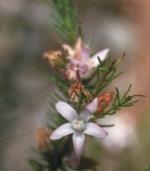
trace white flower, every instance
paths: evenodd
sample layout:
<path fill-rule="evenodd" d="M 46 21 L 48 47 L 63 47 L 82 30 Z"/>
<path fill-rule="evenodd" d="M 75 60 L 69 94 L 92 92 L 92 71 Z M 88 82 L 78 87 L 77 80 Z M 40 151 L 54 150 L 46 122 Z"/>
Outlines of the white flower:
<path fill-rule="evenodd" d="M 73 134 L 72 138 L 74 147 L 74 149 L 77 155 L 80 156 L 84 145 L 85 139 L 85 134 L 96 137 L 97 138 L 102 138 L 106 136 L 107 134 L 107 132 L 102 128 L 96 124 L 89 121 L 93 113 L 96 112 L 97 106 L 97 98 L 95 98 L 91 103 L 86 106 L 85 110 L 78 115 L 76 111 L 68 104 L 62 101 L 61 101 L 56 104 L 56 108 L 59 113 L 67 120 L 69 121 L 69 122 L 62 125 L 54 131 L 51 135 L 50 139 L 55 140 L 59 139 L 67 135 L 72 134 Z"/>
<path fill-rule="evenodd" d="M 80 78 L 84 78 L 88 77 L 99 64 L 99 62 L 98 58 L 102 61 L 104 61 L 108 55 L 109 49 L 105 49 L 97 53 L 91 57 L 90 54 L 90 52 L 88 46 L 84 44 L 83 43 L 80 37 L 77 41 L 74 49 L 73 49 L 68 45 L 63 45 L 63 48 L 68 51 L 68 58 L 70 61 L 66 68 L 66 75 L 68 79 L 72 80 L 76 80 L 78 79 L 78 75 L 76 74 L 79 74 Z"/>

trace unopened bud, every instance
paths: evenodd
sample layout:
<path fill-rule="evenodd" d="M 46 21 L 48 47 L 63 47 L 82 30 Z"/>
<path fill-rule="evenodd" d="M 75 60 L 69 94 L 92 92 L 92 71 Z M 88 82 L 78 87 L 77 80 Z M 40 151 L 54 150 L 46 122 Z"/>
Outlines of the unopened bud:
<path fill-rule="evenodd" d="M 112 92 L 105 92 L 99 96 L 98 99 L 98 105 L 97 112 L 100 113 L 101 112 L 109 105 L 113 98 L 113 94 L 115 93 Z"/>
<path fill-rule="evenodd" d="M 49 52 L 45 52 L 43 56 L 43 57 L 48 59 L 49 62 L 52 67 L 55 67 L 59 65 L 63 62 L 62 57 L 62 52 L 60 51 L 47 51 Z"/>
<path fill-rule="evenodd" d="M 70 87 L 70 88 L 68 92 L 69 96 L 71 101 L 74 102 L 78 103 L 80 100 L 80 99 L 82 95 L 85 99 L 89 99 L 91 96 L 87 89 L 79 82 L 75 83 Z"/>
<path fill-rule="evenodd" d="M 42 152 L 44 152 L 51 149 L 51 146 L 49 142 L 50 132 L 47 128 L 39 128 L 37 131 L 36 137 L 37 139 L 37 143 L 38 149 Z"/>

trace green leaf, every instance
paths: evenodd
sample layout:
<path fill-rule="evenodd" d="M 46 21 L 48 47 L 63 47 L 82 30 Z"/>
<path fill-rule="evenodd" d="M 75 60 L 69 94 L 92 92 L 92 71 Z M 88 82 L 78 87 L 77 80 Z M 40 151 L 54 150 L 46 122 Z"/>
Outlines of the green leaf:
<path fill-rule="evenodd" d="M 56 32 L 57 31 L 61 37 L 63 41 L 71 45 L 74 45 L 78 37 L 81 36 L 81 28 L 78 19 L 77 12 L 74 6 L 73 1 L 74 0 L 52 0 L 53 3 L 54 15 L 52 16 L 54 20 Z"/>

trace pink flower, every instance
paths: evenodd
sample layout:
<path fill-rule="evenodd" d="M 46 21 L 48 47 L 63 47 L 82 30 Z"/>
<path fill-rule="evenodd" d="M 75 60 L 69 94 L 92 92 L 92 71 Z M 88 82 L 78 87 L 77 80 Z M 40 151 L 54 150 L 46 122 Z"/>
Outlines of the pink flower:
<path fill-rule="evenodd" d="M 73 49 L 68 45 L 63 45 L 63 48 L 68 51 L 68 58 L 70 61 L 66 68 L 66 75 L 69 80 L 76 80 L 79 78 L 77 77 L 84 78 L 88 77 L 99 64 L 98 56 L 100 60 L 103 61 L 105 60 L 109 51 L 109 49 L 105 49 L 97 53 L 93 56 L 91 58 L 90 53 L 88 46 L 83 44 L 83 43 L 81 39 L 82 38 L 78 38 L 77 42 L 74 49 Z"/>
<path fill-rule="evenodd" d="M 68 104 L 62 101 L 61 101 L 56 104 L 56 108 L 59 113 L 67 120 L 70 122 L 64 124 L 59 127 L 51 134 L 50 139 L 55 140 L 59 139 L 70 134 L 73 134 L 72 138 L 75 152 L 78 156 L 80 156 L 82 152 L 84 146 L 85 138 L 85 134 L 96 137 L 97 138 L 102 138 L 106 136 L 107 134 L 107 132 L 102 128 L 96 124 L 89 121 L 93 113 L 96 112 L 97 108 L 97 98 L 95 98 L 91 103 L 87 105 L 84 111 L 83 111 L 78 115 L 76 111 Z"/>

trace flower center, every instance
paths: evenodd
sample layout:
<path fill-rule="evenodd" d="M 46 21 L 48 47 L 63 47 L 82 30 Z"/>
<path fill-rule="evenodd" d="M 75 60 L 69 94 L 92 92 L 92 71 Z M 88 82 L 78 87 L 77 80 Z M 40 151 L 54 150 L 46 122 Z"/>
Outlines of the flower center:
<path fill-rule="evenodd" d="M 75 131 L 79 132 L 83 132 L 86 128 L 86 123 L 81 119 L 77 119 L 72 122 L 72 127 Z"/>

